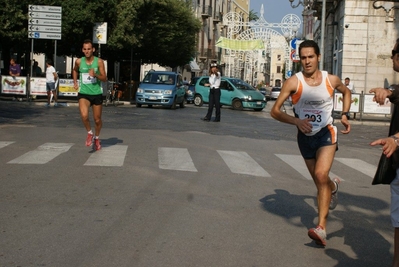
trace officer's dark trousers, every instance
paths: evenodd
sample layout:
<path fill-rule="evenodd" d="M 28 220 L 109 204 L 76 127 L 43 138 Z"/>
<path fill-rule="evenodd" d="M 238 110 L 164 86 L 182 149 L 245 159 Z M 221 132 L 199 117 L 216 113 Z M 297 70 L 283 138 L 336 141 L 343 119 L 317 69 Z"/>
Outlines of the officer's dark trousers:
<path fill-rule="evenodd" d="M 220 102 L 221 90 L 219 89 L 210 89 L 209 98 L 209 102 L 208 111 L 206 117 L 206 119 L 207 117 L 210 121 L 212 116 L 213 110 L 214 105 L 216 110 L 216 115 L 215 119 L 216 121 L 220 121 Z"/>

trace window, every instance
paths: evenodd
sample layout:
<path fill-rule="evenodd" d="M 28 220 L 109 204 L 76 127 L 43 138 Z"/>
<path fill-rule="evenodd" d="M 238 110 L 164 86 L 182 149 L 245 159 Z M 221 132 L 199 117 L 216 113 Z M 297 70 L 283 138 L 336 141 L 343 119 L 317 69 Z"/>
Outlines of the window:
<path fill-rule="evenodd" d="M 281 61 L 281 55 L 277 55 L 277 61 Z"/>
<path fill-rule="evenodd" d="M 277 66 L 277 71 L 275 72 L 280 73 L 281 73 L 281 66 Z"/>

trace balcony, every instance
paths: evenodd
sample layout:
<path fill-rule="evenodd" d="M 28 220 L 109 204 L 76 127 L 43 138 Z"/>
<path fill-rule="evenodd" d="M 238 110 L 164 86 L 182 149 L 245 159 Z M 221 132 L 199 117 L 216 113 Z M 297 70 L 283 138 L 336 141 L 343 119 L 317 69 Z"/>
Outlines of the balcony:
<path fill-rule="evenodd" d="M 213 17 L 213 21 L 215 24 L 221 22 L 223 18 L 223 14 L 220 12 L 215 12 L 214 16 Z"/>
<path fill-rule="evenodd" d="M 211 17 L 212 15 L 212 7 L 207 5 L 202 7 L 202 11 L 201 16 L 205 18 Z"/>

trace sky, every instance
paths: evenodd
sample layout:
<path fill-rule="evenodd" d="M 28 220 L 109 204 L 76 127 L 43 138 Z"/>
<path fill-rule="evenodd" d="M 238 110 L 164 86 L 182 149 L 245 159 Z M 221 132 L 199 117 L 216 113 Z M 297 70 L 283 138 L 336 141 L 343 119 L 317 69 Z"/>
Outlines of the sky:
<path fill-rule="evenodd" d="M 263 4 L 264 10 L 264 17 L 267 22 L 272 23 L 280 23 L 285 15 L 290 14 L 294 14 L 299 16 L 302 22 L 302 16 L 303 6 L 301 5 L 295 9 L 291 7 L 289 0 L 250 0 L 250 9 L 257 13 L 258 16 L 260 16 L 261 5 Z M 295 0 L 293 4 L 298 4 L 300 0 Z"/>

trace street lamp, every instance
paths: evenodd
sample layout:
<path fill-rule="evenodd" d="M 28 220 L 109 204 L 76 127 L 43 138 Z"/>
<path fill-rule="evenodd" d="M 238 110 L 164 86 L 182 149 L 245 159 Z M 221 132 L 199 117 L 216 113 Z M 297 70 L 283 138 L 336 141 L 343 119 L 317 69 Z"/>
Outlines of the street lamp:
<path fill-rule="evenodd" d="M 325 19 L 326 15 L 326 0 L 322 0 L 322 6 L 321 25 L 321 40 L 320 49 L 322 54 L 319 66 L 320 69 L 323 69 L 324 65 L 324 43 L 325 27 L 326 23 Z M 299 1 L 297 5 L 295 5 L 292 3 L 296 0 L 289 0 L 290 3 L 292 8 L 296 8 L 300 5 L 303 5 L 306 9 L 310 9 L 313 6 L 314 0 L 297 0 Z"/>
<path fill-rule="evenodd" d="M 293 2 L 296 0 L 289 0 L 292 8 L 296 8 L 300 5 L 302 5 L 306 8 L 309 9 L 313 4 L 314 0 L 299 0 L 298 4 L 294 5 Z"/>

